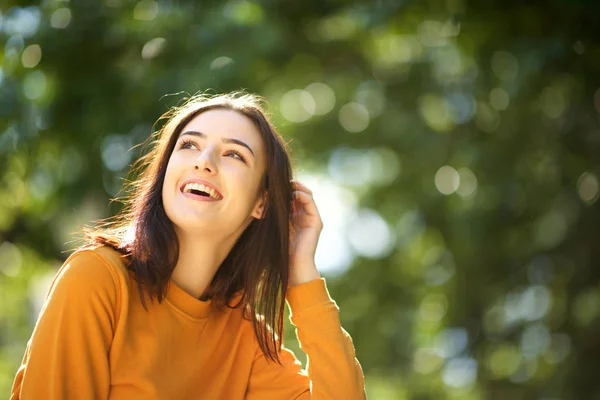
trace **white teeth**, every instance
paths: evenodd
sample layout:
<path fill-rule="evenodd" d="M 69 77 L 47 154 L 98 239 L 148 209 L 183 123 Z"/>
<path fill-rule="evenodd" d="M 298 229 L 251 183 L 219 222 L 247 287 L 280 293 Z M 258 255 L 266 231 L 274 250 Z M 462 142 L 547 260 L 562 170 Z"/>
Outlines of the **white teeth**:
<path fill-rule="evenodd" d="M 203 184 L 199 183 L 189 183 L 187 184 L 186 184 L 183 190 L 184 192 L 188 193 L 194 190 L 202 191 L 208 193 L 210 197 L 218 201 L 220 197 L 215 190 Z"/>

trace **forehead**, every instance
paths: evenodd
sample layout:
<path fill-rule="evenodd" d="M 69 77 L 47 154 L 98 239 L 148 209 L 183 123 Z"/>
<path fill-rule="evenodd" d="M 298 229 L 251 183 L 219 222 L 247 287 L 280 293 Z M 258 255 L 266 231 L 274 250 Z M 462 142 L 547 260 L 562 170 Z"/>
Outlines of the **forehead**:
<path fill-rule="evenodd" d="M 220 138 L 231 138 L 243 141 L 252 147 L 254 151 L 264 152 L 264 147 L 263 140 L 258 129 L 252 120 L 240 113 L 234 110 L 224 109 L 215 109 L 203 112 L 195 117 L 185 125 L 181 132 L 189 130 L 198 131 L 203 133 L 209 138 L 213 137 Z"/>

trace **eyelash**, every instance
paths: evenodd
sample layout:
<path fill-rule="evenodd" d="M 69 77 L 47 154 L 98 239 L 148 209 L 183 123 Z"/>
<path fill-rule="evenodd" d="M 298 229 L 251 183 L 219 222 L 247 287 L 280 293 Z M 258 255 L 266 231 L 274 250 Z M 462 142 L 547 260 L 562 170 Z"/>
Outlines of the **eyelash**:
<path fill-rule="evenodd" d="M 195 142 L 194 142 L 190 140 L 183 140 L 180 145 L 178 149 L 188 149 L 192 147 L 190 146 L 194 146 L 198 147 Z M 240 161 L 244 162 L 245 164 L 247 163 L 245 158 L 242 154 L 237 151 L 233 150 L 229 150 L 224 154 L 226 155 L 230 154 L 234 154 L 238 157 Z"/>

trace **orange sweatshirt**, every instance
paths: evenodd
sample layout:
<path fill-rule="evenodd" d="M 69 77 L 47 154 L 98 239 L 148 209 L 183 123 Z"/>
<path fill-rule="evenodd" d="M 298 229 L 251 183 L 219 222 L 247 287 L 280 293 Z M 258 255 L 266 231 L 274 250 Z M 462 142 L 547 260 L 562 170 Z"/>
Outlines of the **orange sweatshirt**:
<path fill-rule="evenodd" d="M 165 301 L 148 303 L 148 311 L 143 309 L 132 273 L 126 269 L 118 252 L 106 246 L 74 252 L 58 272 L 52 284 L 13 384 L 11 400 L 48 399 L 110 399 L 115 400 L 184 399 L 282 399 L 365 399 L 363 375 L 349 335 L 340 325 L 337 306 L 327 293 L 324 278 L 291 287 L 286 298 L 299 341 L 308 358 L 308 372 L 304 371 L 292 352 L 284 348 L 279 355 L 283 365 L 267 361 L 260 350 L 250 322 L 242 318 L 242 309 L 211 306 L 210 301 L 199 301 L 170 281 Z"/>

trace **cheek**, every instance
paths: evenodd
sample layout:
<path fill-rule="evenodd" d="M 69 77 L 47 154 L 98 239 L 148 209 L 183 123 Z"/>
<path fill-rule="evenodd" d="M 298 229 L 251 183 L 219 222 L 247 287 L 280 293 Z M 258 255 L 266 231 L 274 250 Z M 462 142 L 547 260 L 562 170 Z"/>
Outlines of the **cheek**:
<path fill-rule="evenodd" d="M 177 159 L 177 157 L 171 157 L 167 165 L 162 189 L 163 199 L 166 194 L 170 195 L 174 186 L 176 183 L 178 171 L 180 168 L 180 164 Z"/>
<path fill-rule="evenodd" d="M 173 153 L 169 159 L 166 169 L 165 175 L 165 179 L 171 179 L 171 180 L 175 179 L 177 174 L 180 172 L 184 165 L 185 159 L 181 154 L 177 153 Z"/>
<path fill-rule="evenodd" d="M 259 180 L 255 172 L 247 168 L 230 168 L 227 172 L 230 182 L 234 183 L 236 188 L 243 191 L 253 195 L 257 192 Z"/>

